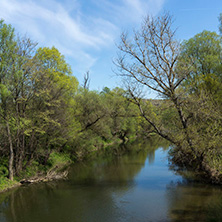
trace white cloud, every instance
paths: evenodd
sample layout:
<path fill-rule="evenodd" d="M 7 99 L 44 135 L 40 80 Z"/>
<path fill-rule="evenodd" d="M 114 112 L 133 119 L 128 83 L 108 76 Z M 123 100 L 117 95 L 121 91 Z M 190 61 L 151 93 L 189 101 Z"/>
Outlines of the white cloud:
<path fill-rule="evenodd" d="M 98 58 L 103 56 L 103 51 L 115 48 L 114 44 L 114 39 L 118 37 L 123 26 L 133 23 L 137 23 L 141 21 L 141 17 L 150 12 L 154 14 L 159 12 L 165 0 L 88 0 L 85 2 L 79 0 L 0 0 L 0 18 L 2 18 L 8 23 L 12 24 L 20 34 L 27 34 L 34 41 L 39 42 L 39 45 L 51 47 L 53 45 L 59 49 L 70 61 L 74 61 L 75 69 L 79 72 L 83 73 L 88 69 L 96 65 Z"/>
<path fill-rule="evenodd" d="M 136 22 L 141 21 L 141 17 L 143 17 L 148 14 L 154 15 L 154 16 L 159 13 L 162 8 L 165 1 L 166 0 L 123 0 L 125 4 L 128 9 L 125 11 L 129 11 L 126 13 L 131 16 Z"/>
<path fill-rule="evenodd" d="M 142 15 L 144 12 L 144 6 L 142 5 L 142 1 L 140 0 L 124 0 L 125 4 L 129 6 L 128 7 L 135 11 L 137 14 Z"/>
<path fill-rule="evenodd" d="M 21 1 L 11 0 L 0 0 L 0 15 L 7 23 L 11 23 L 22 34 L 26 33 L 35 41 L 37 41 L 46 46 L 54 45 L 67 54 L 75 59 L 88 62 L 90 65 L 97 60 L 84 50 L 89 47 L 99 49 L 109 44 L 113 41 L 112 35 L 112 31 L 116 29 L 116 27 L 107 21 L 100 18 L 92 20 L 95 27 L 96 32 L 93 33 L 92 31 L 83 26 L 81 19 L 76 16 L 71 17 L 70 13 L 79 14 L 78 9 L 78 3 L 76 7 L 72 6 L 72 11 L 67 10 L 67 5 L 62 5 L 55 1 L 51 1 L 50 7 L 47 8 L 40 0 L 39 2 L 20 0 Z M 109 31 L 107 32 L 104 30 L 104 26 L 109 26 Z"/>
<path fill-rule="evenodd" d="M 154 15 L 158 14 L 163 7 L 164 4 L 166 0 L 91 0 L 96 4 L 105 12 L 110 15 L 110 17 L 115 24 L 121 26 L 121 25 L 125 25 L 135 23 L 137 24 L 141 22 L 141 18 L 147 15 L 148 14 Z"/>

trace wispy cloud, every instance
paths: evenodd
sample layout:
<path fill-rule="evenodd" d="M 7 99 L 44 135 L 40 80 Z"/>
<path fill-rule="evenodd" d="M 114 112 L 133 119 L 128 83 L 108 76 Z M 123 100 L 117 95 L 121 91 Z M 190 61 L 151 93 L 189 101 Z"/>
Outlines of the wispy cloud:
<path fill-rule="evenodd" d="M 131 17 L 133 14 L 134 19 L 140 19 L 142 15 L 143 16 L 147 14 L 150 14 L 155 15 L 161 10 L 164 3 L 164 0 L 123 0 L 128 11 L 127 13 L 131 12 Z"/>
<path fill-rule="evenodd" d="M 140 22 L 142 17 L 148 14 L 154 15 L 158 14 L 163 7 L 164 4 L 166 0 L 91 0 L 100 7 L 105 13 L 110 15 L 110 18 L 112 18 L 112 21 L 119 25 L 119 26 L 131 23 L 136 23 Z"/>
<path fill-rule="evenodd" d="M 118 36 L 120 31 L 123 26 L 140 21 L 142 16 L 148 13 L 157 14 L 161 9 L 165 0 L 89 0 L 86 2 L 79 0 L 24 0 L 0 0 L 0 18 L 3 18 L 7 23 L 11 23 L 21 34 L 26 34 L 39 43 L 44 46 L 50 46 L 54 45 L 56 47 L 71 60 L 75 61 L 75 67 L 80 73 L 95 65 L 99 56 L 103 56 L 103 50 L 109 48 L 113 48 L 114 39 Z"/>
<path fill-rule="evenodd" d="M 97 50 L 109 44 L 113 40 L 112 36 L 116 27 L 116 26 L 107 21 L 102 19 L 103 18 L 97 19 L 93 18 L 88 26 L 89 27 L 93 25 L 96 31 L 95 33 L 90 29 L 87 28 L 79 16 L 81 13 L 77 3 L 75 8 L 74 6 L 72 11 L 67 10 L 67 7 L 55 1 L 51 1 L 50 7 L 46 7 L 40 0 L 39 2 L 20 0 L 21 1 L 11 0 L 0 0 L 0 17 L 6 20 L 6 22 L 11 23 L 22 33 L 26 33 L 36 41 L 40 42 L 40 44 L 49 46 L 54 45 L 60 49 L 63 53 L 67 54 L 77 60 L 82 61 L 80 62 L 87 61 L 82 65 L 88 67 L 90 66 L 85 63 L 92 64 L 97 60 L 87 52 L 86 48 L 93 48 Z M 105 30 L 104 27 L 109 27 L 109 31 Z M 72 12 L 74 15 L 70 16 Z"/>

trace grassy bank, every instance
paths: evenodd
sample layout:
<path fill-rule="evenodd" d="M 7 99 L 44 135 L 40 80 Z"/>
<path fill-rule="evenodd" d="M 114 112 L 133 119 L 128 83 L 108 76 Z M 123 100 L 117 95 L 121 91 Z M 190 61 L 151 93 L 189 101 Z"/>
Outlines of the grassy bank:
<path fill-rule="evenodd" d="M 14 188 L 21 185 L 19 181 L 16 180 L 12 181 L 10 180 L 6 177 L 0 177 L 0 193 L 8 190 L 12 188 Z"/>
<path fill-rule="evenodd" d="M 81 147 L 77 152 L 73 153 L 52 152 L 49 157 L 46 163 L 40 163 L 40 157 L 39 161 L 33 160 L 31 164 L 17 176 L 14 177 L 14 181 L 11 181 L 7 178 L 8 174 L 7 168 L 6 166 L 7 162 L 5 159 L 4 163 L 5 167 L 1 167 L 5 169 L 0 172 L 0 192 L 4 192 L 11 188 L 22 185 L 24 183 L 46 182 L 52 180 L 58 179 L 62 179 L 66 177 L 68 173 L 68 167 L 75 162 L 77 162 L 91 159 L 98 155 L 104 156 L 102 154 L 117 155 L 123 155 L 126 151 L 126 143 L 129 147 L 136 139 L 135 135 L 129 138 L 125 138 L 125 142 L 119 138 L 115 138 L 111 141 L 106 141 L 106 142 L 101 139 L 94 144 L 90 146 L 85 146 L 88 147 L 84 149 Z M 90 141 L 86 141 L 84 145 L 89 145 Z"/>
<path fill-rule="evenodd" d="M 212 184 L 222 185 L 222 156 L 220 155 L 207 155 L 203 157 L 201 161 L 195 161 L 197 160 L 193 158 L 191 151 L 190 153 L 186 152 L 183 153 L 179 148 L 175 147 L 175 148 L 170 150 L 169 155 L 170 160 L 171 164 L 171 168 L 181 174 L 186 178 L 188 176 L 184 175 L 184 172 L 192 172 L 193 176 L 192 176 L 194 180 L 197 180 L 201 182 Z M 189 174 L 188 178 L 190 178 Z"/>
<path fill-rule="evenodd" d="M 67 173 L 68 166 L 73 162 L 69 155 L 61 153 L 56 152 L 52 152 L 46 164 L 46 165 L 41 164 L 36 161 L 34 161 L 18 176 L 14 178 L 14 181 L 9 180 L 6 175 L 1 175 L 0 178 L 0 192 L 3 192 L 15 187 L 19 186 L 24 183 L 28 183 L 41 182 L 48 181 L 56 179 L 61 179 L 65 177 L 66 177 Z"/>

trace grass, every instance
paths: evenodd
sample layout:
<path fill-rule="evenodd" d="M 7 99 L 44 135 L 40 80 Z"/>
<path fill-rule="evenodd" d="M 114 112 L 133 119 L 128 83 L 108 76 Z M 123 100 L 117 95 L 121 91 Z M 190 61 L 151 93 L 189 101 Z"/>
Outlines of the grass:
<path fill-rule="evenodd" d="M 51 169 L 52 168 L 58 167 L 64 165 L 66 165 L 72 162 L 72 161 L 69 155 L 67 154 L 60 153 L 54 152 L 53 151 L 50 155 L 49 159 L 47 163 L 47 168 Z"/>
<path fill-rule="evenodd" d="M 0 192 L 2 192 L 6 190 L 14 187 L 20 184 L 19 183 L 17 180 L 12 181 L 10 180 L 6 177 L 0 177 Z"/>
<path fill-rule="evenodd" d="M 20 184 L 19 181 L 23 179 L 28 179 L 36 176 L 45 175 L 50 171 L 55 170 L 55 172 L 59 172 L 63 170 L 72 162 L 69 155 L 61 153 L 53 152 L 52 152 L 50 156 L 46 166 L 40 165 L 37 161 L 33 161 L 31 165 L 27 167 L 25 171 L 21 172 L 20 176 L 18 177 L 19 178 L 15 177 L 13 182 L 7 178 L 8 173 L 7 168 L 2 166 L 0 169 L 0 192 L 2 192 L 14 187 Z"/>

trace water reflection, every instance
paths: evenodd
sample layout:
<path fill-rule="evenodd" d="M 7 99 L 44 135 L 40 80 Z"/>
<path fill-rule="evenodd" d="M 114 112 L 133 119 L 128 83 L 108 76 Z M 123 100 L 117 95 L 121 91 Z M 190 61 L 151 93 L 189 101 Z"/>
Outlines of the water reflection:
<path fill-rule="evenodd" d="M 130 148 L 130 152 L 123 156 L 114 158 L 109 155 L 108 156 L 83 163 L 75 164 L 70 172 L 68 181 L 62 181 L 36 184 L 29 186 L 24 186 L 18 189 L 4 194 L 0 194 L 0 222 L 33 222 L 42 221 L 52 222 L 98 221 L 113 222 L 118 221 L 147 221 L 161 222 L 172 221 L 222 221 L 222 195 L 220 187 L 216 187 L 193 182 L 182 178 L 180 175 L 175 175 L 173 171 L 168 169 L 167 156 L 167 149 L 169 145 L 154 140 L 147 144 L 137 144 Z"/>
<path fill-rule="evenodd" d="M 218 186 L 213 186 L 205 184 L 197 183 L 184 180 L 183 182 L 177 183 L 172 183 L 167 186 L 167 195 L 169 210 L 169 214 L 172 221 L 179 221 L 183 222 L 188 221 L 222 221 L 222 189 Z"/>

